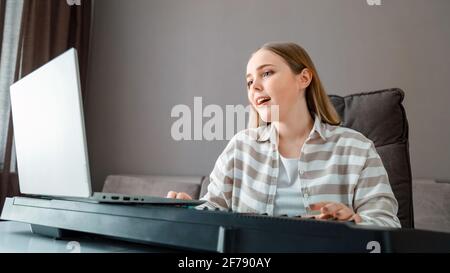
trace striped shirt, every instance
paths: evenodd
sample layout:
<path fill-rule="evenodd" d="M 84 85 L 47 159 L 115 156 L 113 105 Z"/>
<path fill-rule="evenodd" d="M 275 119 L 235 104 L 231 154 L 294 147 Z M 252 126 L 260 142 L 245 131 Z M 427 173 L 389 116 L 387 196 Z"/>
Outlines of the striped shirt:
<path fill-rule="evenodd" d="M 395 227 L 400 227 L 400 222 L 397 217 L 398 203 L 392 191 L 386 170 L 376 150 L 373 142 L 357 131 L 343 127 L 330 125 L 321 121 L 316 114 L 313 127 L 301 150 L 298 167 L 298 171 L 301 184 L 300 192 L 308 214 L 314 214 L 308 205 L 320 202 L 339 202 L 347 206 L 360 215 L 362 219 L 361 224 Z M 206 195 L 200 199 L 208 201 L 196 208 L 200 209 L 206 207 L 224 210 L 231 209 L 236 212 L 253 213 L 266 213 L 270 215 L 274 215 L 275 198 L 277 190 L 280 167 L 280 157 L 278 149 L 278 134 L 275 126 L 270 124 L 254 128 L 242 130 L 231 139 L 217 160 L 214 168 L 210 175 L 210 182 Z"/>

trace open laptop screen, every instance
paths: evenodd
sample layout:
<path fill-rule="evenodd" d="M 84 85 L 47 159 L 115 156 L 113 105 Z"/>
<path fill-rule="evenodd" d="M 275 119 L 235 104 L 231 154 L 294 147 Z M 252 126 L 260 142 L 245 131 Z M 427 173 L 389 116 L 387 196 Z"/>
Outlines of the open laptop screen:
<path fill-rule="evenodd" d="M 18 170 L 21 194 L 80 197 L 88 197 L 92 195 L 83 112 L 77 54 L 76 49 L 70 49 L 15 83 L 10 88 L 10 92 Z"/>

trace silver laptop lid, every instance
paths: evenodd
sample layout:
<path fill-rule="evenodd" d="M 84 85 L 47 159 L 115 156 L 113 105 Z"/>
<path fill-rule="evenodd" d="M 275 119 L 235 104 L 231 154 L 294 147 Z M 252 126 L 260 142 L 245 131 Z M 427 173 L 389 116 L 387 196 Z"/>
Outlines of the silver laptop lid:
<path fill-rule="evenodd" d="M 64 53 L 20 80 L 10 87 L 11 106 L 12 110 L 20 191 L 25 194 L 57 196 L 82 197 L 88 197 L 92 195 L 86 140 L 79 74 L 77 53 L 75 49 L 70 49 Z"/>

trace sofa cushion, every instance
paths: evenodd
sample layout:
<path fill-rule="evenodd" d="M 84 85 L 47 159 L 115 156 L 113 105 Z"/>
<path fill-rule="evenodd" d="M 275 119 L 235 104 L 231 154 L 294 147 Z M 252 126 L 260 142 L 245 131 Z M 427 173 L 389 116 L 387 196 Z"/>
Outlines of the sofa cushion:
<path fill-rule="evenodd" d="M 102 191 L 103 192 L 136 195 L 146 195 L 151 196 L 166 197 L 168 192 L 172 190 L 180 192 L 185 192 L 195 199 L 198 198 L 200 191 L 200 186 L 202 181 L 202 177 L 178 176 L 163 176 L 141 175 L 109 175 L 106 179 Z"/>

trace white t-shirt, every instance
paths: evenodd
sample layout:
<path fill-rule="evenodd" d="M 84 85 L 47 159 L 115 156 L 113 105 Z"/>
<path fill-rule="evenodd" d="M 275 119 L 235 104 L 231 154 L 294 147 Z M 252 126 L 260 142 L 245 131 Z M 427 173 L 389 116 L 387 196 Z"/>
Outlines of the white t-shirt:
<path fill-rule="evenodd" d="M 274 210 L 274 216 L 286 215 L 291 216 L 295 216 L 302 215 L 306 214 L 306 211 L 301 189 L 301 183 L 298 171 L 300 162 L 299 163 L 299 159 L 286 158 L 280 155 L 280 169 L 276 193 L 274 203 L 275 203 Z"/>

